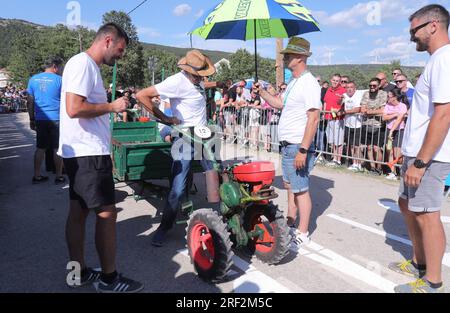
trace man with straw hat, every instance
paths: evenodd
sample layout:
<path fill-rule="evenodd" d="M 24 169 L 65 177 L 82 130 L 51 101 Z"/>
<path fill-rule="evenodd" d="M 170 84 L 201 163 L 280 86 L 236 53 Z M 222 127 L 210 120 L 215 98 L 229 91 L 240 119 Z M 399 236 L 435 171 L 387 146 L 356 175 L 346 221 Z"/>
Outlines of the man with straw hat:
<path fill-rule="evenodd" d="M 279 123 L 279 137 L 282 155 L 283 180 L 288 191 L 289 206 L 288 215 L 288 223 L 291 227 L 294 248 L 298 248 L 302 244 L 308 244 L 310 240 L 308 231 L 312 205 L 309 189 L 309 175 L 314 165 L 314 146 L 313 142 L 319 122 L 321 103 L 321 89 L 317 80 L 307 69 L 307 60 L 312 54 L 310 50 L 310 43 L 305 39 L 298 37 L 294 37 L 289 40 L 286 49 L 282 51 L 285 66 L 292 71 L 292 78 L 282 99 L 273 96 L 257 84 L 262 98 L 274 108 L 283 110 Z M 294 228 L 298 213 L 300 217 L 300 223 L 298 229 Z"/>
<path fill-rule="evenodd" d="M 175 125 L 191 130 L 197 126 L 207 126 L 206 88 L 215 88 L 217 83 L 204 83 L 204 78 L 213 75 L 216 71 L 214 66 L 210 59 L 197 50 L 192 50 L 187 52 L 186 56 L 179 61 L 178 66 L 182 71 L 168 78 L 161 83 L 142 90 L 137 94 L 137 98 L 147 109 L 153 115 L 164 123 Z M 167 203 L 163 213 L 161 224 L 153 236 L 152 245 L 159 247 L 163 246 L 167 233 L 173 226 L 186 186 L 186 179 L 189 172 L 195 151 L 193 143 L 187 145 L 177 141 L 182 137 L 176 134 L 173 139 L 172 155 L 174 160 L 172 167 L 172 176 L 173 180 Z M 208 194 L 208 201 L 214 209 L 218 209 L 220 201 L 218 172 L 214 169 L 212 160 L 208 160 L 202 157 L 200 161 L 206 173 L 206 183 Z M 168 117 L 157 108 L 152 105 L 151 99 L 160 96 L 170 99 L 173 117 Z"/>

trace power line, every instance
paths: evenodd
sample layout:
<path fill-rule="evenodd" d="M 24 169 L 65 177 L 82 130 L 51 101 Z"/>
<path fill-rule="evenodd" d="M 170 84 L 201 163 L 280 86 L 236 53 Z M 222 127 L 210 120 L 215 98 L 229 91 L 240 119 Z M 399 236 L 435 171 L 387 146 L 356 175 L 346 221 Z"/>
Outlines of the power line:
<path fill-rule="evenodd" d="M 128 13 L 128 15 L 129 15 L 139 8 L 141 6 L 149 0 L 145 0 L 142 2 Z"/>

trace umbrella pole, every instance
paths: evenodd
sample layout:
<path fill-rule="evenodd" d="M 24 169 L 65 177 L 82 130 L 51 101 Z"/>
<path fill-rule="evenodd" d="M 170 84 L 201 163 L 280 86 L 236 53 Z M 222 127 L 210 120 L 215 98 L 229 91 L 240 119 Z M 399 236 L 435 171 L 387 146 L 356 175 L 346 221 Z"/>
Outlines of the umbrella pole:
<path fill-rule="evenodd" d="M 257 39 L 256 32 L 257 28 L 256 27 L 256 19 L 254 19 L 254 41 L 255 59 L 255 82 L 258 82 L 258 69 L 257 52 Z"/>

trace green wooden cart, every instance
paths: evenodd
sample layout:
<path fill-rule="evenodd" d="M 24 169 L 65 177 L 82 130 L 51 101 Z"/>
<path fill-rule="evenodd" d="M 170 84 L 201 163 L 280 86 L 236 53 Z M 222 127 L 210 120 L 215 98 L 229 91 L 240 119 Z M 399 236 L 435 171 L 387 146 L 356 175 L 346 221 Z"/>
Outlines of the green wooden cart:
<path fill-rule="evenodd" d="M 141 186 L 140 190 L 133 195 L 136 201 L 143 199 L 142 195 L 145 189 L 161 198 L 168 193 L 168 189 L 151 183 L 150 180 L 170 179 L 172 163 L 171 149 L 172 145 L 163 141 L 160 135 L 157 122 L 130 122 L 126 123 L 120 122 L 113 123 L 112 138 L 113 175 L 116 182 L 138 182 Z M 202 173 L 203 169 L 199 161 L 193 161 L 192 173 Z M 188 189 L 190 190 L 192 182 L 190 180 Z"/>

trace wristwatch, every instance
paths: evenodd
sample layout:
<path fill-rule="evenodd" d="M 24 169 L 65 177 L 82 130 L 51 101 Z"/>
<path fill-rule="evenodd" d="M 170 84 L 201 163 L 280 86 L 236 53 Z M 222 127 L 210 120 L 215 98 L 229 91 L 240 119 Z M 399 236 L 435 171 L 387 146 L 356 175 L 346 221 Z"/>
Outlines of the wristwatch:
<path fill-rule="evenodd" d="M 425 163 L 423 160 L 417 159 L 415 160 L 413 165 L 418 169 L 422 169 L 427 167 L 431 162 Z"/>
<path fill-rule="evenodd" d="M 302 147 L 300 147 L 299 152 L 302 154 L 307 154 L 308 152 L 308 150 Z"/>

